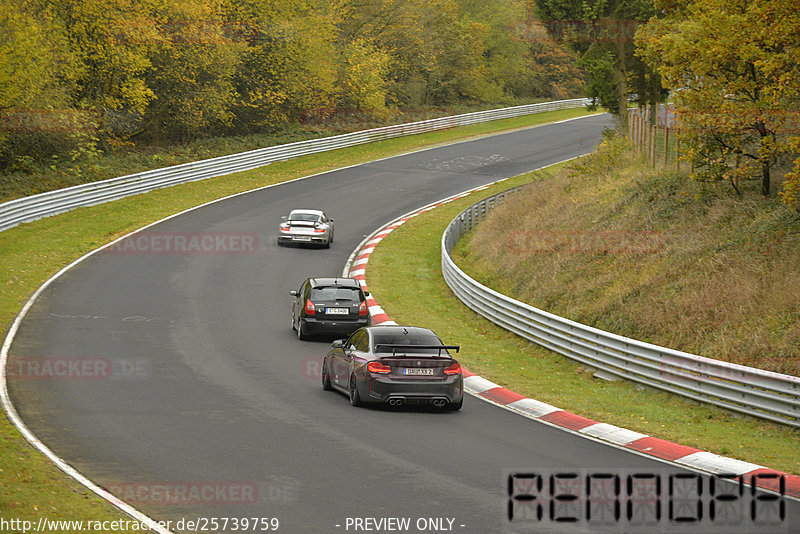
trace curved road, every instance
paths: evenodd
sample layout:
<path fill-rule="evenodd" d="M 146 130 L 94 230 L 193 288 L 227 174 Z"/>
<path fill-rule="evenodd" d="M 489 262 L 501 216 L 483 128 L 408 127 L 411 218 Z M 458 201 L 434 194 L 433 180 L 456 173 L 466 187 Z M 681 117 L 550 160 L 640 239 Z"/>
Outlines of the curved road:
<path fill-rule="evenodd" d="M 235 247 L 233 237 L 258 238 L 255 253 L 168 254 L 150 250 L 104 252 L 91 257 L 53 283 L 33 306 L 11 348 L 9 388 L 23 420 L 43 442 L 77 469 L 156 519 L 173 521 L 203 517 L 278 517 L 281 532 L 355 532 L 354 518 L 410 517 L 409 533 L 436 523 L 415 523 L 420 518 L 453 518 L 452 531 L 475 533 L 515 531 L 520 525 L 506 521 L 506 474 L 509 469 L 598 469 L 661 472 L 665 464 L 539 424 L 470 397 L 458 414 L 411 410 L 352 409 L 344 396 L 321 390 L 317 366 L 328 346 L 325 342 L 298 342 L 290 328 L 290 291 L 311 275 L 338 275 L 353 248 L 378 225 L 433 200 L 590 151 L 611 121 L 608 116 L 592 116 L 424 151 L 336 171 L 225 200 L 168 220 L 148 230 L 150 247 L 167 238 L 216 235 Z M 320 207 L 336 218 L 336 241 L 331 249 L 277 248 L 274 235 L 280 217 L 293 207 Z M 83 363 L 68 380 L 33 380 L 59 362 Z M 536 532 L 563 532 L 563 524 L 536 523 Z M 362 532 L 378 524 L 364 522 Z M 663 521 L 651 529 L 661 532 Z"/>

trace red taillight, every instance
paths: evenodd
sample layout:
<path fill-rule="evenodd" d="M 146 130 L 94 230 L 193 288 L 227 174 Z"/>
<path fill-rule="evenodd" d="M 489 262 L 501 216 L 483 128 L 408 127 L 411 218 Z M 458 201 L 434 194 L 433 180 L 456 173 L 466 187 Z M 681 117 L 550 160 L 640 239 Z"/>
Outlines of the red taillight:
<path fill-rule="evenodd" d="M 315 315 L 315 306 L 311 300 L 307 300 L 306 302 L 305 309 L 307 315 Z"/>
<path fill-rule="evenodd" d="M 380 362 L 376 361 L 372 361 L 367 364 L 367 371 L 371 373 L 384 374 L 388 374 L 391 372 L 391 368 Z"/>
<path fill-rule="evenodd" d="M 444 372 L 445 375 L 461 374 L 462 371 L 459 363 L 455 363 L 445 369 Z"/>
<path fill-rule="evenodd" d="M 315 233 L 323 233 L 326 231 L 324 230 L 326 229 L 322 228 L 315 227 L 314 230 Z"/>
<path fill-rule="evenodd" d="M 359 317 L 364 317 L 368 315 L 368 308 L 366 304 L 366 301 L 362 301 L 359 306 L 359 314 L 358 312 Z"/>
<path fill-rule="evenodd" d="M 284 223 L 280 225 L 280 230 L 285 232 L 289 232 L 290 230 L 290 226 L 288 223 Z"/>

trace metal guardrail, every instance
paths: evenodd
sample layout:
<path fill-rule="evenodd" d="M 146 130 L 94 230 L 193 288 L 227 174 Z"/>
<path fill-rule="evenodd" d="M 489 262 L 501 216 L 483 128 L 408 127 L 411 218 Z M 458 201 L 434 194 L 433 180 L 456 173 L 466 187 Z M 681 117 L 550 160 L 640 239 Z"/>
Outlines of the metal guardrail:
<path fill-rule="evenodd" d="M 17 225 L 85 206 L 90 206 L 165 187 L 252 169 L 277 161 L 398 137 L 555 110 L 577 108 L 590 103 L 590 99 L 571 99 L 476 112 L 372 129 L 318 139 L 297 142 L 221 157 L 163 168 L 57 190 L 10 201 L 0 204 L 0 232 Z"/>
<path fill-rule="evenodd" d="M 482 200 L 463 211 L 449 224 L 442 237 L 441 248 L 442 273 L 447 283 L 459 299 L 479 314 L 502 327 L 531 341 L 614 377 L 625 379 L 738 412 L 800 428 L 800 378 L 724 362 L 658 346 L 613 334 L 562 318 L 501 294 L 479 283 L 464 273 L 452 260 L 451 252 L 458 240 L 467 233 L 497 205 L 519 188 L 515 188 Z"/>

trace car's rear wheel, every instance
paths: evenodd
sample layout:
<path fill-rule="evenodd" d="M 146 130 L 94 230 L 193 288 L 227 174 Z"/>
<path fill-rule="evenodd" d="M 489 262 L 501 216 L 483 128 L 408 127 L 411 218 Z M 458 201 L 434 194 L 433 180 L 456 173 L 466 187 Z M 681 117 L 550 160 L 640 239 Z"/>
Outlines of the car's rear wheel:
<path fill-rule="evenodd" d="M 461 409 L 463 404 L 463 396 L 459 401 L 455 402 L 448 403 L 446 406 L 446 410 L 451 411 L 457 411 Z"/>
<path fill-rule="evenodd" d="M 303 324 L 302 319 L 299 319 L 297 323 L 297 336 L 299 340 L 307 340 L 308 336 L 304 328 L 303 329 Z"/>
<path fill-rule="evenodd" d="M 363 402 L 360 398 L 360 396 L 358 392 L 356 379 L 355 375 L 351 375 L 349 388 L 349 392 L 350 404 L 355 407 L 362 406 Z"/>
<path fill-rule="evenodd" d="M 327 361 L 324 360 L 322 370 L 322 384 L 323 390 L 329 391 L 333 389 L 332 388 L 330 377 L 327 364 Z"/>

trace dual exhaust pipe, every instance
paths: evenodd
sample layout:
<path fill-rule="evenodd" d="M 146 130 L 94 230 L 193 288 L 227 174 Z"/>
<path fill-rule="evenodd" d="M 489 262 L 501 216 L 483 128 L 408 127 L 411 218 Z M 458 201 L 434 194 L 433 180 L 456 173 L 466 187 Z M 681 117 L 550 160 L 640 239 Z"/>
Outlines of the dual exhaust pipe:
<path fill-rule="evenodd" d="M 404 403 L 404 399 L 400 398 L 392 398 L 387 402 L 392 406 L 402 406 Z"/>

